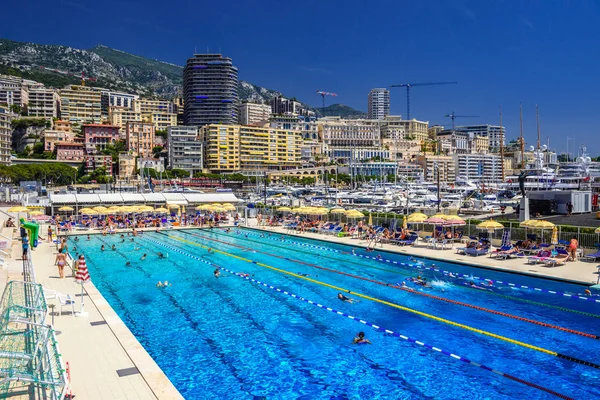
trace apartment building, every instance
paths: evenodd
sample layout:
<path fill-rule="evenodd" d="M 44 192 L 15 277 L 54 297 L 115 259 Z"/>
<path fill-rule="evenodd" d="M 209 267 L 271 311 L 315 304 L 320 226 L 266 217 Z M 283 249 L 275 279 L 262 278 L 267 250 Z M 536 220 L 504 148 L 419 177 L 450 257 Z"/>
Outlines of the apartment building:
<path fill-rule="evenodd" d="M 487 137 L 489 140 L 489 148 L 488 152 L 496 153 L 500 151 L 501 146 L 504 146 L 505 144 L 506 131 L 504 126 L 498 126 L 486 124 L 476 125 L 459 126 L 454 129 L 457 131 L 459 131 L 472 134 L 476 137 Z"/>
<path fill-rule="evenodd" d="M 81 125 L 86 123 L 101 124 L 102 114 L 101 99 L 102 89 L 77 85 L 70 85 L 65 88 L 60 90 L 61 114 L 61 118 L 74 124 Z"/>
<path fill-rule="evenodd" d="M 238 110 L 239 122 L 242 125 L 250 125 L 258 123 L 265 121 L 268 121 L 271 115 L 271 106 L 267 104 L 261 104 L 248 102 L 240 103 Z"/>
<path fill-rule="evenodd" d="M 69 161 L 82 162 L 85 157 L 84 144 L 72 142 L 62 142 L 58 143 L 55 143 L 55 146 L 57 158 L 58 161 Z"/>
<path fill-rule="evenodd" d="M 85 173 L 89 174 L 95 171 L 100 168 L 105 168 L 107 176 L 112 176 L 113 171 L 112 164 L 112 156 L 108 155 L 86 155 L 83 161 L 84 163 Z"/>
<path fill-rule="evenodd" d="M 381 143 L 380 125 L 376 121 L 359 119 L 355 120 L 343 120 L 339 117 L 327 117 L 319 120 L 318 128 L 319 130 L 319 136 L 323 138 L 324 145 L 330 148 L 337 147 L 379 147 Z"/>
<path fill-rule="evenodd" d="M 171 126 L 167 130 L 168 167 L 171 168 L 183 169 L 192 173 L 201 172 L 203 167 L 203 144 L 199 135 L 199 131 L 198 127 L 192 126 Z"/>
<path fill-rule="evenodd" d="M 184 101 L 184 121 L 186 126 L 200 126 L 217 123 L 228 124 L 235 124 L 238 120 L 237 112 L 238 96 L 238 69 L 234 66 L 231 58 L 224 57 L 220 54 L 196 54 L 187 61 L 184 71 L 183 97 Z"/>
<path fill-rule="evenodd" d="M 272 115 L 269 121 L 270 128 L 299 131 L 301 132 L 303 139 L 307 140 L 314 141 L 319 139 L 319 132 L 317 120 L 315 116 L 306 116 L 291 114 L 280 114 L 276 115 Z"/>
<path fill-rule="evenodd" d="M 110 106 L 108 113 L 108 122 L 112 125 L 119 126 L 123 135 L 124 135 L 127 123 L 130 122 L 142 122 L 142 117 L 138 104 L 136 107 L 137 102 L 134 102 L 134 106 L 132 108 L 124 107 Z"/>
<path fill-rule="evenodd" d="M 455 182 L 456 176 L 455 159 L 451 156 L 427 155 L 417 156 L 417 162 L 423 170 L 424 180 L 431 182 L 436 182 L 439 176 L 440 182 L 451 183 Z"/>
<path fill-rule="evenodd" d="M 389 115 L 390 109 L 390 93 L 388 89 L 382 88 L 375 88 L 370 91 L 368 97 L 368 119 L 373 119 L 382 120 Z"/>
<path fill-rule="evenodd" d="M 11 121 L 16 116 L 7 109 L 9 108 L 0 106 L 0 165 L 9 165 L 11 161 L 11 155 L 12 133 Z"/>
<path fill-rule="evenodd" d="M 27 110 L 29 116 L 40 117 L 51 119 L 60 117 L 60 97 L 57 90 L 48 88 L 38 87 L 29 89 L 28 95 L 29 99 Z"/>
<path fill-rule="evenodd" d="M 92 155 L 97 154 L 99 150 L 103 150 L 110 144 L 114 145 L 120 138 L 120 127 L 112 125 L 92 124 L 84 124 L 82 127 L 82 132 L 84 136 L 85 150 L 88 155 Z"/>
<path fill-rule="evenodd" d="M 103 118 L 108 118 L 110 111 L 110 107 L 121 107 L 131 109 L 133 109 L 134 102 L 138 100 L 139 96 L 135 94 L 119 92 L 103 89 L 101 93 L 101 98 L 102 114 Z"/>
<path fill-rule="evenodd" d="M 119 178 L 124 179 L 128 179 L 132 178 L 135 172 L 136 166 L 136 156 L 133 154 L 128 152 L 126 153 L 119 153 L 118 166 L 119 164 L 118 174 Z"/>
<path fill-rule="evenodd" d="M 457 154 L 453 156 L 456 167 L 456 176 L 473 182 L 496 183 L 502 183 L 502 166 L 503 160 L 499 155 L 493 154 Z"/>
<path fill-rule="evenodd" d="M 213 172 L 222 173 L 221 172 L 279 170 L 296 168 L 301 165 L 302 136 L 298 131 L 282 130 L 266 127 L 243 126 L 237 125 L 223 125 L 211 124 L 201 128 L 201 135 L 204 141 L 205 155 L 205 166 Z"/>
<path fill-rule="evenodd" d="M 153 124 L 141 122 L 129 122 L 126 126 L 126 147 L 127 151 L 131 151 L 135 154 L 140 157 L 148 158 L 152 156 L 152 150 L 154 145 L 155 129 Z"/>
<path fill-rule="evenodd" d="M 46 130 L 43 132 L 44 148 L 45 151 L 53 152 L 55 147 L 55 143 L 66 142 L 73 142 L 75 138 L 75 134 L 72 132 L 68 132 L 57 130 Z"/>
<path fill-rule="evenodd" d="M 22 78 L 5 75 L 0 75 L 0 105 L 6 105 L 9 107 L 13 105 L 23 106 L 29 102 L 28 91 L 29 86 L 23 82 Z"/>
<path fill-rule="evenodd" d="M 155 112 L 144 114 L 142 112 L 142 121 L 148 123 L 152 124 L 156 130 L 165 131 L 169 127 L 177 125 L 177 114 L 175 113 Z"/>
<path fill-rule="evenodd" d="M 139 107 L 141 118 L 143 122 L 153 124 L 156 130 L 165 130 L 170 126 L 177 126 L 177 114 L 174 109 L 174 105 L 171 101 L 165 100 L 161 100 L 145 99 L 143 98 L 136 101 L 134 107 Z"/>

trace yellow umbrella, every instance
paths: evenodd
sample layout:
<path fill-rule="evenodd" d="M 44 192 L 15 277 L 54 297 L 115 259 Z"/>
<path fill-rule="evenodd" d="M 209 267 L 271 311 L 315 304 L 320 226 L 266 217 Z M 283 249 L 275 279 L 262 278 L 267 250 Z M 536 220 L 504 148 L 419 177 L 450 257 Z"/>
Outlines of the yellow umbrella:
<path fill-rule="evenodd" d="M 554 245 L 558 244 L 558 230 L 556 226 L 554 226 L 552 232 L 551 244 L 555 244 Z M 597 227 L 596 232 L 598 229 Z"/>
<path fill-rule="evenodd" d="M 439 213 L 436 214 L 429 218 L 436 219 L 434 218 L 446 219 L 447 215 Z"/>
<path fill-rule="evenodd" d="M 36 211 L 38 210 L 29 212 L 29 215 L 32 216 L 40 215 L 44 215 L 45 213 L 41 211 Z"/>
<path fill-rule="evenodd" d="M 29 210 L 26 207 L 22 206 L 15 206 L 8 209 L 8 212 L 26 212 Z"/>
<path fill-rule="evenodd" d="M 596 228 L 594 232 L 597 234 L 600 234 L 600 227 L 598 228 Z"/>
<path fill-rule="evenodd" d="M 419 213 L 417 213 L 421 215 L 411 215 L 407 218 L 407 222 L 410 223 L 422 223 L 429 218 L 424 214 Z"/>
<path fill-rule="evenodd" d="M 531 220 L 527 220 L 520 223 L 520 227 L 523 227 L 528 228 L 533 227 L 534 224 L 537 223 L 537 220 L 533 220 L 529 219 Z"/>
<path fill-rule="evenodd" d="M 163 207 L 158 207 L 160 208 L 156 208 L 154 211 L 158 213 L 167 213 L 169 210 Z"/>
<path fill-rule="evenodd" d="M 442 217 L 442 218 L 447 221 L 464 221 L 464 219 L 457 215 L 446 215 Z"/>
<path fill-rule="evenodd" d="M 477 227 L 479 229 L 492 230 L 503 229 L 504 225 L 492 219 L 491 219 L 478 224 Z"/>
<path fill-rule="evenodd" d="M 213 206 L 220 207 L 221 207 L 221 203 L 212 203 L 211 205 Z"/>
<path fill-rule="evenodd" d="M 418 212 L 416 212 L 411 214 L 407 217 L 410 219 L 411 218 L 416 218 L 420 219 L 422 218 L 423 220 L 428 218 L 428 216 L 426 214 Z"/>
<path fill-rule="evenodd" d="M 229 203 L 226 203 L 222 205 L 222 209 L 223 208 L 228 211 L 232 211 L 236 210 L 236 208 L 233 204 Z"/>
<path fill-rule="evenodd" d="M 373 225 L 372 214 L 370 211 L 369 216 L 368 225 L 372 226 Z"/>
<path fill-rule="evenodd" d="M 408 228 L 407 223 L 407 218 L 405 215 L 403 219 L 403 225 L 402 227 L 405 231 Z"/>
<path fill-rule="evenodd" d="M 544 220 L 533 220 L 536 221 L 529 226 L 530 228 L 532 227 L 538 229 L 550 229 L 555 227 L 555 224 L 551 222 Z"/>
<path fill-rule="evenodd" d="M 92 212 L 96 213 L 96 211 L 91 208 L 83 208 L 79 210 L 79 213 L 84 214 L 88 214 L 86 213 Z"/>
<path fill-rule="evenodd" d="M 96 211 L 92 209 L 87 209 L 86 212 L 81 212 L 86 209 L 82 209 L 81 211 L 80 209 L 80 213 L 86 215 L 97 215 L 100 214 Z"/>
<path fill-rule="evenodd" d="M 289 207 L 288 207 L 282 206 L 284 207 L 280 207 L 276 210 L 279 211 L 291 211 L 293 210 Z"/>
<path fill-rule="evenodd" d="M 67 206 L 63 206 L 58 209 L 58 211 L 72 211 L 75 210 L 71 207 Z"/>
<path fill-rule="evenodd" d="M 331 209 L 329 212 L 333 214 L 341 214 L 346 213 L 346 210 L 342 208 L 333 208 L 335 209 Z"/>
<path fill-rule="evenodd" d="M 355 219 L 358 218 L 364 218 L 364 214 L 357 210 L 351 210 L 346 213 L 346 217 L 349 218 Z"/>

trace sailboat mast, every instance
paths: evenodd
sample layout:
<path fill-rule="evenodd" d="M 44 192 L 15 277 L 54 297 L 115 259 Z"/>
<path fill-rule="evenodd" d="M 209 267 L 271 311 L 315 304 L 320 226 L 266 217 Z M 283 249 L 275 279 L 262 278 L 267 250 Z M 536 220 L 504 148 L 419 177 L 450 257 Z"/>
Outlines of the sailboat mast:
<path fill-rule="evenodd" d="M 541 146 L 540 145 L 540 133 L 539 114 L 539 108 L 537 104 L 536 107 L 536 115 L 537 133 L 537 149 L 539 150 Z"/>
<path fill-rule="evenodd" d="M 525 165 L 524 150 L 525 144 L 523 134 L 523 118 L 522 105 L 520 102 L 520 138 L 521 158 L 521 169 L 525 169 Z"/>
<path fill-rule="evenodd" d="M 499 110 L 500 122 L 500 146 L 501 166 L 501 170 L 502 184 L 505 180 L 504 157 L 504 133 L 502 123 L 502 109 L 501 105 Z"/>

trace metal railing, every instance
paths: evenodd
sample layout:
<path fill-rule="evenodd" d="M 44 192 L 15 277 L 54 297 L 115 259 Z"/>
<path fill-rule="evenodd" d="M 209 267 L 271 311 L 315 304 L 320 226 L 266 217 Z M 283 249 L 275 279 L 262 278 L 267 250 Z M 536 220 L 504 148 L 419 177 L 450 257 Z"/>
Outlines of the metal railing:
<path fill-rule="evenodd" d="M 53 327 L 45 323 L 48 310 L 42 285 L 36 282 L 35 270 L 31 257 L 31 252 L 28 248 L 27 259 L 23 261 L 23 281 L 12 281 L 7 284 L 0 300 L 0 398 L 5 398 L 26 392 L 30 399 L 41 399 L 60 400 L 64 399 L 67 389 L 67 377 Z"/>

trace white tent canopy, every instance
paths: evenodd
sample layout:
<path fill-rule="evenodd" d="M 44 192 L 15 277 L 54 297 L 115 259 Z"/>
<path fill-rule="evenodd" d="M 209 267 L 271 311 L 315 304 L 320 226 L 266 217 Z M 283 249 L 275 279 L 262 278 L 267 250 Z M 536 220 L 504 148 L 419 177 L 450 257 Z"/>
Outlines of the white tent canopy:
<path fill-rule="evenodd" d="M 227 192 L 225 193 L 120 193 L 84 194 L 50 194 L 50 203 L 51 207 L 68 205 L 78 208 L 103 204 L 122 205 L 129 205 L 145 203 L 150 204 L 177 204 L 181 205 L 211 203 L 237 203 L 242 202 L 233 193 Z"/>

